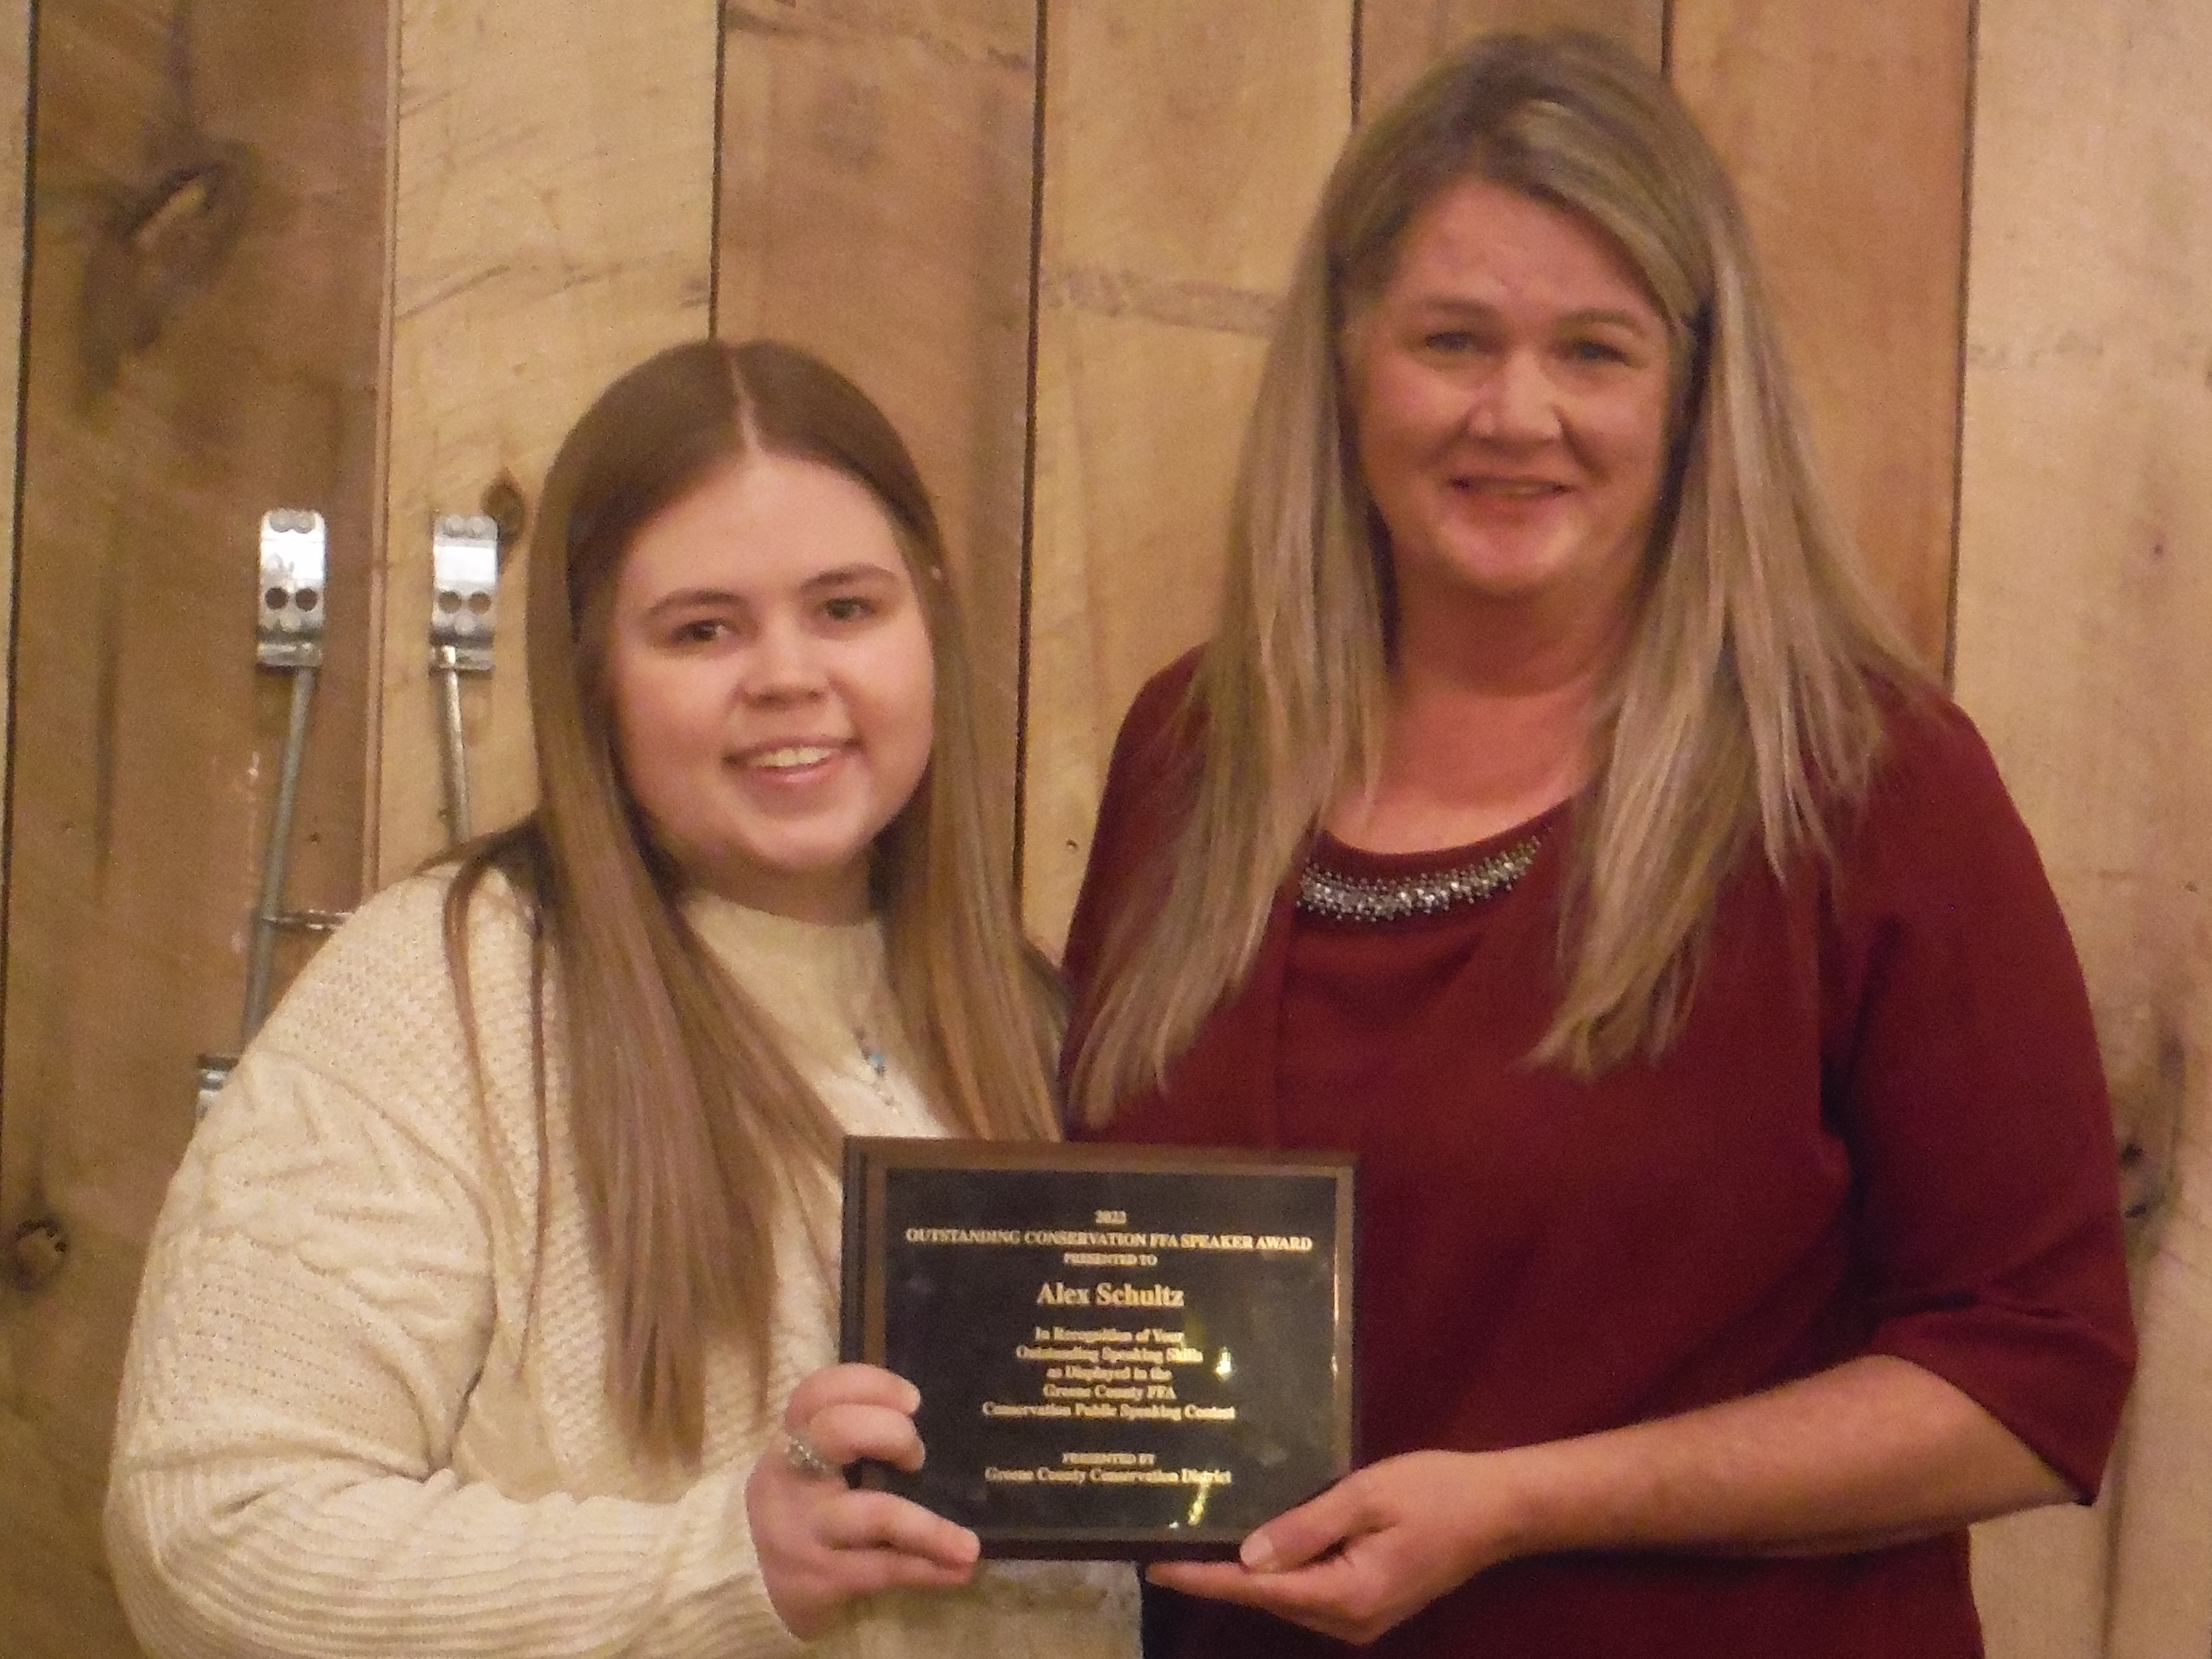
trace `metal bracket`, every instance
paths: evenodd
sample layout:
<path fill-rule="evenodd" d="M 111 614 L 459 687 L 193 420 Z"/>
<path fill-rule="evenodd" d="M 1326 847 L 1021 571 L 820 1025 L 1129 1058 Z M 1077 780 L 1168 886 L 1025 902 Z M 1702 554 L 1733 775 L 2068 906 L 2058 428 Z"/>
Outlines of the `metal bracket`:
<path fill-rule="evenodd" d="M 258 666 L 291 675 L 291 702 L 287 738 L 252 924 L 240 1033 L 241 1047 L 251 1039 L 266 1018 L 270 998 L 276 935 L 281 931 L 331 932 L 343 917 L 325 911 L 285 911 L 283 901 L 314 685 L 322 661 L 327 607 L 328 543 L 325 523 L 320 514 L 303 509 L 276 509 L 264 515 L 260 526 L 260 580 L 257 600 L 256 660 Z M 236 1062 L 235 1055 L 203 1054 L 198 1060 L 196 1116 L 203 1116 Z"/>
<path fill-rule="evenodd" d="M 260 527 L 260 587 L 257 633 L 257 660 L 260 666 L 285 670 L 313 669 L 320 666 L 327 600 L 327 540 L 324 520 L 312 510 L 279 509 L 265 514 Z"/>
<path fill-rule="evenodd" d="M 487 674 L 492 672 L 499 558 L 499 532 L 495 521 L 485 515 L 441 514 L 434 518 L 433 530 L 433 598 L 430 623 L 430 668 L 441 683 L 446 805 L 450 839 L 457 843 L 471 835 L 471 804 L 459 684 L 462 674 Z"/>

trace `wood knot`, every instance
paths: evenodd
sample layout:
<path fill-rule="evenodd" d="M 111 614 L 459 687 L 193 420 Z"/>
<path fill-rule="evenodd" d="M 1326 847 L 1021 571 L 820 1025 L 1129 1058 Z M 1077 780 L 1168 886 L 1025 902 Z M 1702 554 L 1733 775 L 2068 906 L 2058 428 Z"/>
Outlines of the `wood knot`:
<path fill-rule="evenodd" d="M 2117 1158 L 2120 1178 L 2123 1218 L 2130 1223 L 2145 1222 L 2155 1214 L 2165 1200 L 2164 1182 L 2157 1164 L 2140 1144 L 2131 1139 L 2118 1149 Z"/>
<path fill-rule="evenodd" d="M 86 375 L 95 393 L 112 389 L 126 359 L 148 350 L 157 342 L 170 313 L 183 295 L 213 281 L 243 231 L 252 190 L 253 156 L 244 145 L 225 144 L 171 168 L 152 184 L 122 198 L 94 240 L 85 276 L 81 346 Z"/>
<path fill-rule="evenodd" d="M 491 519 L 498 529 L 498 563 L 503 572 L 514 550 L 520 548 L 529 521 L 529 505 L 523 491 L 509 472 L 503 471 L 484 491 L 480 505 L 481 513 Z"/>
<path fill-rule="evenodd" d="M 2124 1223 L 2131 1249 L 2140 1255 L 2155 1251 L 2174 1194 L 2176 1151 L 2189 1090 L 2189 1054 L 2178 1020 L 2160 1006 L 2139 1022 L 2148 1040 L 2138 1042 L 2127 1063 L 2113 1068 L 2111 1080 L 2118 1179 Z"/>
<path fill-rule="evenodd" d="M 10 1240 L 9 1263 L 12 1279 L 19 1290 L 33 1294 L 45 1288 L 58 1275 L 70 1251 L 69 1237 L 58 1222 L 51 1218 L 37 1218 L 18 1227 Z"/>

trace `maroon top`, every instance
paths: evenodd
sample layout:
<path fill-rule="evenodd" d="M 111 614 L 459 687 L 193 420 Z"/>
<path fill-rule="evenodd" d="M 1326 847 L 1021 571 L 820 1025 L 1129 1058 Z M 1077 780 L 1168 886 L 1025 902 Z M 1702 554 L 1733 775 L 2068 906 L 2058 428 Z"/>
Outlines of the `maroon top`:
<path fill-rule="evenodd" d="M 1555 1005 L 1559 891 L 1571 805 L 1493 841 L 1442 854 L 1384 857 L 1322 841 L 1317 860 L 1344 875 L 1398 878 L 1453 868 L 1538 834 L 1534 864 L 1506 894 L 1393 923 L 1327 921 L 1295 910 L 1287 883 L 1251 975 L 1171 1067 L 1167 1089 L 1126 1103 L 1107 1134 L 1114 1139 L 1352 1150 L 1360 1156 L 1359 1429 L 1368 1460 L 1418 1448 L 1491 1449 L 1573 1436 L 1741 1396 L 1867 1352 L 1910 1358 L 1974 1397 L 2085 1493 L 2096 1489 L 2134 1358 L 2106 1090 L 2077 962 L 2034 849 L 1980 738 L 1962 713 L 1940 701 L 1896 719 L 1879 778 L 1828 871 L 1808 862 L 1783 884 L 1753 855 L 1724 891 L 1687 1026 L 1657 1064 L 1629 1064 L 1590 1084 L 1525 1065 Z M 1376 1644 L 1387 1656 L 1871 1656 L 1952 1659 L 1981 1653 L 1963 1534 L 1881 1552 L 1797 1560 L 1710 1559 L 1626 1553 L 1530 1559 L 1481 1573 Z M 1175 719 L 1192 666 L 1186 659 L 1140 694 L 1119 738 L 1066 960 L 1084 1030 L 1097 960 L 1112 917 L 1156 900 L 1155 860 L 1187 792 L 1193 757 Z M 1215 1659 L 1346 1651 L 1260 1614 L 1195 1602 L 1177 1609 L 1172 1653 Z"/>

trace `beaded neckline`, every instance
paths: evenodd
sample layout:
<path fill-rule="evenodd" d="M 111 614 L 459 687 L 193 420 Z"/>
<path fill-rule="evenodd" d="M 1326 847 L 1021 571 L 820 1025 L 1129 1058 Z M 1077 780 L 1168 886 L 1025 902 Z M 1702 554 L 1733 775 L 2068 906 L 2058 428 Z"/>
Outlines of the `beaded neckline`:
<path fill-rule="evenodd" d="M 1532 836 L 1507 848 L 1450 870 L 1395 879 L 1352 877 L 1309 862 L 1300 878 L 1296 907 L 1302 912 L 1339 921 L 1389 922 L 1416 915 L 1428 915 L 1495 897 L 1510 890 L 1534 864 L 1541 837 Z"/>

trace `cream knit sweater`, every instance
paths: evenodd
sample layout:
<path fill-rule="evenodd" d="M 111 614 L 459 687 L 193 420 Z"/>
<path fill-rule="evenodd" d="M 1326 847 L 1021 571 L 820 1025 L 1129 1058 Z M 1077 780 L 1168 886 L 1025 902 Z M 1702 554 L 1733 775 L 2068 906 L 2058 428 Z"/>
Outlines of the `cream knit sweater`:
<path fill-rule="evenodd" d="M 687 1478 L 635 1460 L 604 1390 L 606 1306 L 593 1269 L 556 1074 L 542 1272 L 531 1307 L 539 1185 L 531 1085 L 526 940 L 510 898 L 495 885 L 475 908 L 471 955 L 489 1100 L 475 1102 L 441 934 L 443 877 L 409 880 L 373 901 L 319 952 L 248 1053 L 195 1139 L 171 1188 L 150 1248 L 125 1373 L 106 1522 L 117 1587 L 143 1644 L 160 1659 L 258 1659 L 262 1656 L 639 1656 L 732 1659 L 799 1650 L 767 1599 L 745 1522 L 743 1486 L 794 1382 L 833 1358 L 836 1195 L 824 1176 L 817 1193 L 826 1261 L 794 1222 L 785 1238 L 766 1422 L 755 1413 L 756 1377 L 735 1348 L 712 1356 L 703 1474 Z M 689 908 L 699 935 L 782 1025 L 811 1079 L 852 1133 L 944 1133 L 896 1065 L 880 1085 L 861 1060 L 855 1026 L 880 1043 L 891 1027 L 878 927 L 817 927 L 701 899 Z M 810 1650 L 842 1659 L 1054 1656 L 1124 1659 L 1136 1652 L 1134 1576 L 1121 1565 L 988 1565 L 962 1591 L 888 1595 L 861 1604 Z"/>

